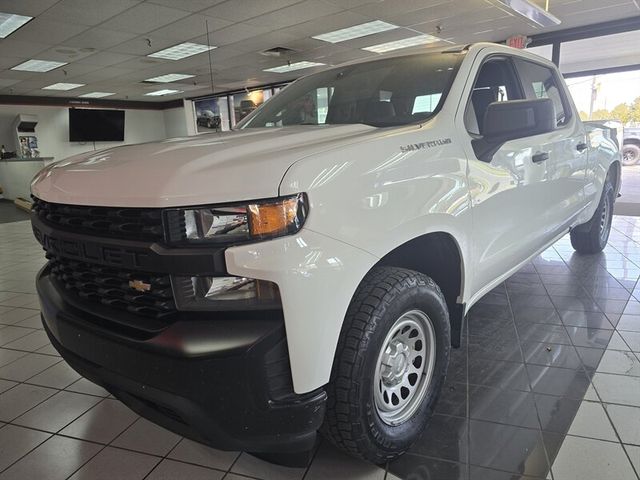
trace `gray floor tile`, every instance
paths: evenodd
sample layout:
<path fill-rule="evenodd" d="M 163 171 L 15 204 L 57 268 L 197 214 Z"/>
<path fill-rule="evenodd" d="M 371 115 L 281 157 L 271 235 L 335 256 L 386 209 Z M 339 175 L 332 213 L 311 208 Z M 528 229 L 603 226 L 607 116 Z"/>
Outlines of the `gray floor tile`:
<path fill-rule="evenodd" d="M 47 439 L 51 436 L 46 433 L 12 425 L 7 425 L 0 429 L 0 472 L 4 470 Z"/>
<path fill-rule="evenodd" d="M 35 331 L 35 330 L 27 328 L 10 325 L 8 326 L 0 326 L 0 346 L 7 348 L 13 348 L 8 346 L 8 345 L 16 340 L 26 336 Z"/>
<path fill-rule="evenodd" d="M 112 441 L 132 424 L 139 417 L 135 413 L 119 401 L 110 399 L 105 399 L 96 405 L 74 421 L 60 432 L 61 434 L 95 442 L 107 444 Z"/>
<path fill-rule="evenodd" d="M 631 351 L 638 353 L 640 353 L 640 332 L 620 331 L 619 333 L 628 346 Z"/>
<path fill-rule="evenodd" d="M 231 472 L 246 475 L 252 477 L 259 478 L 263 480 L 299 480 L 305 475 L 306 468 L 290 468 L 276 465 L 266 462 L 246 453 L 242 453 L 238 459 L 233 465 Z"/>
<path fill-rule="evenodd" d="M 51 344 L 50 344 L 35 351 L 38 353 L 47 354 L 52 355 L 59 356 L 59 354 Z"/>
<path fill-rule="evenodd" d="M 30 353 L 19 358 L 13 362 L 2 367 L 0 367 L 0 378 L 2 378 L 17 381 L 24 381 L 39 373 L 60 361 L 60 358 L 33 353 Z"/>
<path fill-rule="evenodd" d="M 229 480 L 233 476 L 225 476 L 223 472 L 167 459 L 164 459 L 149 475 L 145 480 L 177 480 L 181 479 L 188 480 L 221 480 L 224 476 L 225 480 Z M 242 480 L 247 480 L 246 477 L 234 476 Z"/>
<path fill-rule="evenodd" d="M 606 350 L 603 354 L 598 366 L 597 371 L 603 373 L 608 373 L 633 376 L 640 376 L 640 362 L 636 356 L 632 352 L 628 352 L 612 350 Z"/>
<path fill-rule="evenodd" d="M 18 359 L 18 358 L 26 356 L 28 354 L 25 352 L 17 351 L 6 349 L 0 348 L 0 367 L 11 363 Z"/>
<path fill-rule="evenodd" d="M 640 315 L 622 315 L 616 327 L 620 331 L 629 331 L 640 332 Z"/>
<path fill-rule="evenodd" d="M 23 327 L 37 329 L 43 329 L 41 317 L 39 313 L 37 313 L 30 317 L 15 323 L 12 325 Z"/>
<path fill-rule="evenodd" d="M 637 473 L 640 475 L 640 446 L 624 445 L 624 447 Z"/>
<path fill-rule="evenodd" d="M 80 375 L 76 372 L 65 362 L 61 361 L 27 380 L 28 383 L 50 387 L 52 388 L 63 389 L 70 385 L 79 379 Z"/>
<path fill-rule="evenodd" d="M 100 401 L 98 397 L 89 396 L 65 391 L 60 391 L 50 398 L 33 409 L 14 420 L 14 423 L 51 432 L 57 432 L 68 424 L 76 419 Z"/>
<path fill-rule="evenodd" d="M 96 455 L 73 475 L 68 480 L 111 480 L 115 479 L 128 480 L 142 480 L 161 460 L 157 457 L 115 448 L 107 447 Z"/>
<path fill-rule="evenodd" d="M 622 445 L 598 440 L 576 437 L 566 437 L 552 465 L 553 479 L 558 480 L 599 480 L 604 479 L 627 480 L 633 480 L 637 478 L 623 449 Z"/>
<path fill-rule="evenodd" d="M 81 378 L 73 383 L 64 390 L 91 395 L 105 397 L 109 397 L 109 392 L 85 378 Z"/>
<path fill-rule="evenodd" d="M 178 445 L 169 453 L 168 458 L 226 471 L 228 470 L 239 455 L 239 452 L 230 452 L 217 450 L 187 439 L 182 439 Z"/>
<path fill-rule="evenodd" d="M 580 436 L 609 441 L 617 442 L 618 439 L 601 403 L 595 402 L 582 401 L 578 409 L 567 433 L 571 435 Z"/>
<path fill-rule="evenodd" d="M 327 479 L 344 480 L 384 480 L 385 472 L 383 469 L 365 462 L 356 461 L 352 458 L 341 452 L 327 442 L 323 442 L 318 452 L 305 477 L 305 480 L 323 480 Z"/>
<path fill-rule="evenodd" d="M 96 454 L 102 447 L 98 445 L 64 437 L 53 436 L 1 474 L 0 480 L 22 480 L 31 479 L 62 480 L 66 479 L 88 460 Z"/>
<path fill-rule="evenodd" d="M 23 414 L 29 410 L 53 395 L 57 392 L 56 390 L 33 385 L 20 384 L 0 394 L 0 420 L 6 421 L 10 421 Z"/>
<path fill-rule="evenodd" d="M 155 455 L 163 456 L 173 449 L 180 440 L 181 437 L 143 418 L 140 418 L 112 442 L 112 445 Z"/>
<path fill-rule="evenodd" d="M 607 403 L 614 403 L 640 407 L 640 378 L 600 373 L 596 373 L 592 380 L 595 387 L 601 399 Z"/>
<path fill-rule="evenodd" d="M 620 405 L 606 405 L 607 411 L 619 435 L 622 442 L 628 444 L 632 444 L 640 446 L 640 408 Z"/>
<path fill-rule="evenodd" d="M 0 324 L 4 324 L 11 325 L 23 320 L 33 317 L 35 315 L 39 315 L 38 312 L 31 309 L 21 308 L 14 308 L 4 313 L 0 313 Z"/>
<path fill-rule="evenodd" d="M 18 384 L 17 382 L 16 382 L 0 379 L 0 393 L 2 393 L 8 390 Z"/>
<path fill-rule="evenodd" d="M 46 334 L 43 330 L 36 330 L 18 339 L 4 345 L 5 348 L 28 351 L 32 352 L 41 348 L 49 344 L 50 342 Z M 5 327 L 9 329 L 13 327 Z"/>

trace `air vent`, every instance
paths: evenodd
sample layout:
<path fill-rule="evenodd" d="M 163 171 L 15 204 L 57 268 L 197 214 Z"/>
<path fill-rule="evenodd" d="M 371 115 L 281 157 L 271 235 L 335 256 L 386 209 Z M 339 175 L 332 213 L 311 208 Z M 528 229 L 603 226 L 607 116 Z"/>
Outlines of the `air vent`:
<path fill-rule="evenodd" d="M 276 47 L 260 52 L 262 55 L 276 57 L 280 57 L 297 53 L 295 50 L 284 47 Z"/>

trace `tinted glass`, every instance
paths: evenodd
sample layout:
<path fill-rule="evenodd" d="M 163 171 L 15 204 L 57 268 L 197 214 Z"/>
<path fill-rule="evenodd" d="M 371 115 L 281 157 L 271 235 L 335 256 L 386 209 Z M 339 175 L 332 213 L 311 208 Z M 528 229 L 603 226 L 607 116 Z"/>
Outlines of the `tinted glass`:
<path fill-rule="evenodd" d="M 518 59 L 517 58 L 516 63 L 522 81 L 525 94 L 527 99 L 547 98 L 551 99 L 554 105 L 557 126 L 565 125 L 569 118 L 568 112 L 570 111 L 565 105 L 559 84 L 553 69 L 544 66 L 539 64 Z"/>
<path fill-rule="evenodd" d="M 435 53 L 393 58 L 336 68 L 305 77 L 288 86 L 245 121 L 238 125 L 239 128 L 274 127 L 293 125 L 355 124 L 366 124 L 380 127 L 406 124 L 426 119 L 434 115 L 443 103 L 462 55 L 451 53 Z"/>

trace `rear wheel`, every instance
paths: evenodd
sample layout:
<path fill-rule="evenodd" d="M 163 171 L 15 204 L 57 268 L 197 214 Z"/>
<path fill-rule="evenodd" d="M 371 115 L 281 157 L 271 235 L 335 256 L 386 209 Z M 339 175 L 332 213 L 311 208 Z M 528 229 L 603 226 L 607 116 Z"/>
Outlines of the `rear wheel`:
<path fill-rule="evenodd" d="M 428 423 L 432 410 L 445 378 L 450 350 L 450 330 L 447 306 L 441 291 L 432 279 L 418 272 L 392 267 L 377 267 L 364 278 L 349 308 L 338 345 L 330 383 L 327 388 L 328 402 L 323 432 L 337 446 L 353 455 L 375 463 L 383 463 L 404 453 L 415 441 Z"/>
<path fill-rule="evenodd" d="M 609 237 L 614 204 L 614 188 L 610 180 L 609 176 L 607 176 L 599 204 L 593 216 L 590 221 L 571 230 L 570 236 L 572 245 L 577 252 L 586 254 L 597 253 L 603 250 L 607 243 Z"/>
<path fill-rule="evenodd" d="M 628 166 L 637 164 L 640 159 L 640 146 L 633 144 L 623 145 L 622 154 L 622 165 Z"/>

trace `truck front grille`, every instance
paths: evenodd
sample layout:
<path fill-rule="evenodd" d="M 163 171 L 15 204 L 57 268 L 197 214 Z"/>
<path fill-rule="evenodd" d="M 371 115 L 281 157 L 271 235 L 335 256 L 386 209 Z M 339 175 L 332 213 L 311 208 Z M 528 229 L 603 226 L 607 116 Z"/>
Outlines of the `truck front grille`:
<path fill-rule="evenodd" d="M 112 237 L 123 239 L 140 240 L 159 242 L 163 241 L 163 232 L 162 213 L 161 209 L 102 207 L 80 206 L 50 203 L 33 197 L 33 212 L 43 221 L 62 230 L 81 234 Z"/>
<path fill-rule="evenodd" d="M 91 264 L 49 254 L 51 273 L 54 279 L 65 292 L 78 297 L 82 300 L 100 304 L 112 308 L 125 311 L 137 315 L 159 319 L 175 313 L 176 309 L 169 275 L 134 272 L 127 271 L 95 264 Z"/>

